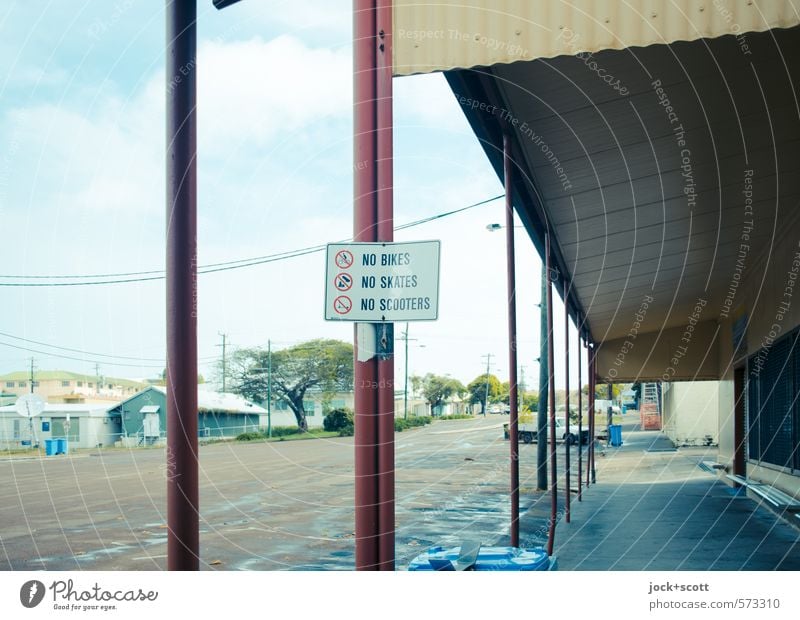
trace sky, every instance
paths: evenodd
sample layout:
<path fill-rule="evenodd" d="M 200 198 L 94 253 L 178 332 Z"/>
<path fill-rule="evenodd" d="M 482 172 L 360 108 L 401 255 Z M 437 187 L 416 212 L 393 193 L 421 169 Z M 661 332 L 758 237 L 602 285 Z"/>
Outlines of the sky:
<path fill-rule="evenodd" d="M 33 356 L 35 367 L 130 378 L 156 377 L 165 366 L 165 280 L 82 286 L 29 286 L 53 281 L 33 276 L 88 276 L 164 270 L 165 220 L 165 92 L 163 3 L 139 0 L 32 3 L 12 0 L 0 3 L 0 373 L 27 369 Z M 270 255 L 347 239 L 352 235 L 352 87 L 351 2 L 338 0 L 244 2 L 217 12 L 209 0 L 198 4 L 198 261 L 200 266 Z M 441 239 L 440 305 L 438 321 L 409 324 L 409 374 L 448 374 L 466 383 L 486 371 L 486 354 L 491 354 L 491 373 L 508 379 L 505 231 L 488 232 L 487 224 L 504 222 L 504 200 L 499 200 L 396 233 L 395 241 Z M 352 324 L 324 321 L 324 252 L 198 276 L 198 333 L 200 372 L 211 380 L 215 375 L 225 333 L 228 352 L 238 347 L 284 347 L 317 337 L 352 341 Z M 394 218 L 396 226 L 458 209 L 502 194 L 502 187 L 441 74 L 394 79 L 395 154 Z M 538 376 L 539 291 L 540 261 L 523 229 L 518 227 L 516 256 L 520 381 L 532 388 Z M 555 295 L 556 352 L 563 349 L 563 306 Z M 577 334 L 571 329 L 572 365 L 570 384 L 575 386 Z M 403 381 L 403 345 L 398 339 L 396 382 Z M 563 388 L 563 357 L 556 355 L 556 385 Z M 121 279 L 113 276 L 55 280 L 62 283 Z"/>

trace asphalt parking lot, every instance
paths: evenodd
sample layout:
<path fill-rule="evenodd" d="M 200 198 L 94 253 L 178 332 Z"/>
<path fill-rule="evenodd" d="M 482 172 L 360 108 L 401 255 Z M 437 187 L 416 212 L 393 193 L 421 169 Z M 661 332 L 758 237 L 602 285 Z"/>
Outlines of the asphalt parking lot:
<path fill-rule="evenodd" d="M 231 442 L 200 447 L 201 565 L 204 569 L 237 570 L 352 569 L 354 565 L 353 512 L 353 438 L 338 438 L 264 443 Z M 162 570 L 166 563 L 166 494 L 164 449 L 93 450 L 69 456 L 3 459 L 0 463 L 1 498 L 0 505 L 0 570 Z M 502 440 L 502 417 L 492 416 L 475 420 L 445 421 L 396 435 L 397 564 L 399 568 L 432 544 L 459 544 L 463 536 L 479 536 L 484 543 L 506 543 L 509 516 L 508 493 L 508 443 Z"/>

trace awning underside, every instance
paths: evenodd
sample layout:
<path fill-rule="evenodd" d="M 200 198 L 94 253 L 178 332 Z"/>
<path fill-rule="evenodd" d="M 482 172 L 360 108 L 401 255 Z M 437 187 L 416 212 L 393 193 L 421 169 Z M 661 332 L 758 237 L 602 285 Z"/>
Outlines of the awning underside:
<path fill-rule="evenodd" d="M 503 124 L 513 134 L 513 152 L 522 181 L 515 186 L 515 204 L 538 247 L 545 220 L 549 221 L 559 265 L 566 276 L 571 302 L 586 318 L 593 339 L 600 343 L 627 335 L 645 298 L 652 298 L 639 330 L 655 332 L 684 325 L 699 299 L 705 300 L 702 321 L 718 317 L 735 272 L 740 279 L 794 219 L 800 194 L 796 155 L 800 146 L 800 110 L 795 86 L 800 48 L 800 31 L 796 28 L 600 53 L 585 57 L 563 56 L 451 73 L 448 78 L 457 96 L 496 105 L 500 110 L 475 109 L 462 98 L 462 106 L 498 173 Z M 749 246 L 743 272 L 740 249 L 742 242 Z M 752 202 L 747 206 L 745 192 L 751 190 Z"/>

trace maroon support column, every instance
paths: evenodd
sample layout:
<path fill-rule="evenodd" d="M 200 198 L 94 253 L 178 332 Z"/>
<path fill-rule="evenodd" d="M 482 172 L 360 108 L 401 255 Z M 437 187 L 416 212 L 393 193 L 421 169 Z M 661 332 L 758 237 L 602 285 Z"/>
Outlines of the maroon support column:
<path fill-rule="evenodd" d="M 166 0 L 166 79 L 167 83 L 166 122 L 166 232 L 167 426 L 167 523 L 168 527 L 167 564 L 169 570 L 197 570 L 199 566 L 199 547 L 197 366 L 196 144 L 196 0 Z"/>
<path fill-rule="evenodd" d="M 581 331 L 580 333 L 581 324 L 580 320 L 576 320 L 578 327 L 577 357 L 578 361 L 578 427 L 579 431 L 578 450 L 578 493 L 577 497 L 579 502 L 582 501 L 582 455 L 583 451 L 582 442 L 583 420 L 582 411 L 582 371 L 581 348 Z"/>
<path fill-rule="evenodd" d="M 569 361 L 569 307 L 567 297 L 566 282 L 565 284 L 564 304 L 565 306 L 565 409 L 565 428 L 569 438 L 570 419 L 569 412 L 569 374 L 570 370 Z M 570 441 L 566 440 L 565 445 L 565 518 L 567 523 L 571 523 L 571 492 L 570 469 Z M 578 444 L 580 444 L 580 435 L 578 438 Z"/>
<path fill-rule="evenodd" d="M 395 567 L 395 493 L 394 469 L 395 465 L 394 442 L 394 325 L 390 323 L 378 326 L 378 410 L 377 442 L 378 450 L 378 569 L 393 571 Z M 392 0 L 377 0 L 376 27 L 377 39 L 374 44 L 376 57 L 377 189 L 378 241 L 393 242 L 393 130 L 392 51 Z"/>
<path fill-rule="evenodd" d="M 519 547 L 519 472 L 517 370 L 517 335 L 516 322 L 514 224 L 512 195 L 512 168 L 510 138 L 505 133 L 503 139 L 504 159 L 505 205 L 506 223 L 507 261 L 508 317 L 509 367 L 509 396 L 510 414 L 509 427 L 510 449 L 510 491 L 511 507 L 510 546 Z"/>
<path fill-rule="evenodd" d="M 592 351 L 590 343 L 587 340 L 587 368 L 588 374 L 587 381 L 588 385 L 587 392 L 588 399 L 587 408 L 589 435 L 589 445 L 587 450 L 586 469 L 586 486 L 589 487 L 591 478 L 591 461 L 595 438 L 594 431 L 594 413 L 592 371 Z"/>
<path fill-rule="evenodd" d="M 355 325 L 354 341 L 355 443 L 355 501 L 356 569 L 361 570 L 394 570 L 394 391 L 393 324 L 362 324 Z M 392 170 L 391 12 L 391 1 L 354 0 L 354 240 L 364 242 L 393 241 Z"/>
<path fill-rule="evenodd" d="M 553 551 L 557 514 L 558 493 L 557 488 L 557 475 L 555 400 L 554 363 L 552 290 L 550 234 L 548 231 L 545 235 L 545 261 L 547 277 L 546 302 L 548 341 L 548 361 L 549 423 L 551 484 L 551 513 L 547 547 L 548 554 L 552 555 Z"/>

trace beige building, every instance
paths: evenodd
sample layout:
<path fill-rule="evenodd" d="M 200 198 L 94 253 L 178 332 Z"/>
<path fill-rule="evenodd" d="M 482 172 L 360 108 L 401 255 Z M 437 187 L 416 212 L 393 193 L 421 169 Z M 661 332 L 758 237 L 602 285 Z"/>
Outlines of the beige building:
<path fill-rule="evenodd" d="M 36 371 L 32 382 L 29 372 L 21 371 L 0 375 L 0 394 L 4 397 L 12 396 L 17 397 L 32 391 L 51 403 L 81 403 L 101 401 L 118 401 L 129 397 L 145 388 L 147 384 L 132 380 L 88 375 L 66 371 L 56 370 L 54 371 Z"/>
<path fill-rule="evenodd" d="M 662 384 L 662 431 L 678 446 L 717 445 L 719 441 L 719 381 L 687 381 Z"/>

